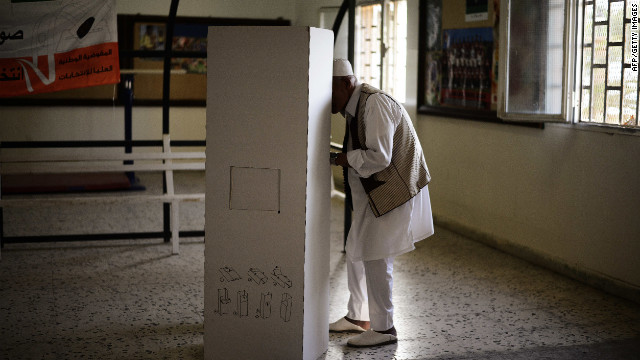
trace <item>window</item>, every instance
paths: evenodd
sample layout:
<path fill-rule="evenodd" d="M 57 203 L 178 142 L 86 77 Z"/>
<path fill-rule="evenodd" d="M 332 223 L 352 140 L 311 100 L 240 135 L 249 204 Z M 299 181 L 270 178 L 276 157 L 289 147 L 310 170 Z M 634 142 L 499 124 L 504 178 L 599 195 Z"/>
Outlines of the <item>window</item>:
<path fill-rule="evenodd" d="M 581 70 L 578 74 L 576 95 L 579 96 L 579 109 L 576 113 L 577 121 L 583 122 L 640 128 L 638 117 L 638 0 L 585 0 L 579 10 L 583 14 L 579 26 L 580 45 L 577 50 L 581 58 Z"/>
<path fill-rule="evenodd" d="M 360 81 L 371 84 L 391 94 L 400 102 L 404 102 L 406 97 L 407 20 L 407 7 L 406 0 L 386 0 L 384 1 L 369 1 L 360 3 L 356 8 L 355 42 L 354 70 Z"/>
<path fill-rule="evenodd" d="M 345 15 L 341 23 L 338 33 L 333 35 L 337 37 L 334 43 L 334 58 L 339 59 L 337 58 L 348 59 L 348 16 Z M 320 15 L 319 24 L 320 28 L 328 29 L 332 29 L 340 8 L 338 7 L 323 7 L 319 9 Z"/>
<path fill-rule="evenodd" d="M 510 0 L 502 0 L 501 8 L 506 16 L 502 19 L 501 30 L 507 33 L 501 40 L 501 68 L 503 76 L 501 83 L 499 111 L 500 117 L 513 120 L 554 121 L 566 121 L 640 129 L 638 99 L 639 41 L 639 0 L 548 0 L 537 2 L 525 2 Z"/>
<path fill-rule="evenodd" d="M 501 88 L 498 113 L 501 118 L 513 120 L 550 121 L 566 121 L 570 112 L 570 102 L 564 95 L 569 87 L 572 66 L 570 52 L 563 51 L 571 45 L 571 28 L 563 25 L 570 23 L 571 10 L 566 7 L 565 0 L 527 1 L 506 0 L 502 2 L 501 13 L 506 13 L 500 30 L 502 37 L 500 62 L 504 76 L 500 84 Z"/>

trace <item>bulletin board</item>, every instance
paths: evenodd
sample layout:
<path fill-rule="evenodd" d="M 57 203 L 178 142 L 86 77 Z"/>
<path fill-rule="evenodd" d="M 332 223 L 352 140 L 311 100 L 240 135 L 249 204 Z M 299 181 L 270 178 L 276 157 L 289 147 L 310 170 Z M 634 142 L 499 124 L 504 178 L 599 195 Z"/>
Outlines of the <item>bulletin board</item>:
<path fill-rule="evenodd" d="M 420 17 L 418 87 L 418 109 L 420 113 L 494 121 L 499 121 L 496 114 L 498 85 L 499 23 L 499 0 L 420 0 Z"/>
<path fill-rule="evenodd" d="M 165 37 L 167 24 L 162 19 L 144 18 L 140 17 L 135 19 L 129 24 L 133 51 L 164 51 L 166 45 L 170 44 L 174 51 L 183 51 L 202 52 L 203 58 L 171 58 L 171 79 L 170 98 L 175 101 L 192 101 L 203 100 L 206 95 L 206 44 L 208 24 L 200 19 L 182 19 L 176 18 L 173 41 L 169 42 Z M 135 99 L 139 101 L 156 101 L 162 99 L 162 93 L 164 58 L 160 57 L 135 57 L 129 65 L 136 71 L 149 71 L 149 73 L 135 73 L 133 77 Z"/>

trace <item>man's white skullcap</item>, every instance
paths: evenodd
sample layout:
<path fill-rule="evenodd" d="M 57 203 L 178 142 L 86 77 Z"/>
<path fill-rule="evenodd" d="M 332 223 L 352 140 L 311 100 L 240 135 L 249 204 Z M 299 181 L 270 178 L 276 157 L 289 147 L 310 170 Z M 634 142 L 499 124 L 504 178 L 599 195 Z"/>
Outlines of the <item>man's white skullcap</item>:
<path fill-rule="evenodd" d="M 345 59 L 334 59 L 333 66 L 333 75 L 334 77 L 338 77 L 354 75 L 352 68 L 352 67 L 349 61 Z"/>

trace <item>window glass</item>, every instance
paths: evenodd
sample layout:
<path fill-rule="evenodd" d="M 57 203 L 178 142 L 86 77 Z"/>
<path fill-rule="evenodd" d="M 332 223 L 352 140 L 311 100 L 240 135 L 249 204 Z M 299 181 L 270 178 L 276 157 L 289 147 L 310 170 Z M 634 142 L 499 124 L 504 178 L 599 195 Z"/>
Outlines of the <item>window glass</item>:
<path fill-rule="evenodd" d="M 356 6 L 354 70 L 361 82 L 365 82 L 381 89 L 391 94 L 400 102 L 404 102 L 406 98 L 406 72 L 407 50 L 407 7 L 406 0 L 366 2 Z"/>
<path fill-rule="evenodd" d="M 582 34 L 577 51 L 582 52 L 580 77 L 577 82 L 579 89 L 575 92 L 580 95 L 580 110 L 577 114 L 579 122 L 632 127 L 639 127 L 638 118 L 638 78 L 639 50 L 638 41 L 639 15 L 638 0 L 585 0 L 582 4 Z"/>
<path fill-rule="evenodd" d="M 382 34 L 381 32 L 382 22 L 382 6 L 378 4 L 362 6 L 356 7 L 355 46 L 354 66 L 356 71 L 356 75 L 362 81 L 377 87 L 381 87 L 380 79 Z"/>
<path fill-rule="evenodd" d="M 565 56 L 563 51 L 565 42 L 565 5 L 563 0 L 548 0 L 546 1 L 508 1 L 507 30 L 505 56 L 505 79 L 503 96 L 504 102 L 499 112 L 501 117 L 506 118 L 514 117 L 526 118 L 526 115 L 539 115 L 548 116 L 547 120 L 566 121 L 566 103 L 564 95 L 565 77 Z"/>

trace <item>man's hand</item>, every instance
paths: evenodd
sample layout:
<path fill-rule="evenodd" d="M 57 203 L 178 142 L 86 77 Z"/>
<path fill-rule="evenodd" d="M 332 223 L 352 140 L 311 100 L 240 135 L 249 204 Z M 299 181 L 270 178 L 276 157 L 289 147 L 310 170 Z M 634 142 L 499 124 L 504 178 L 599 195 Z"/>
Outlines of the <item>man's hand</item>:
<path fill-rule="evenodd" d="M 335 162 L 337 164 L 335 165 L 341 166 L 346 168 L 350 166 L 349 165 L 346 153 L 338 153 L 338 155 Z"/>

